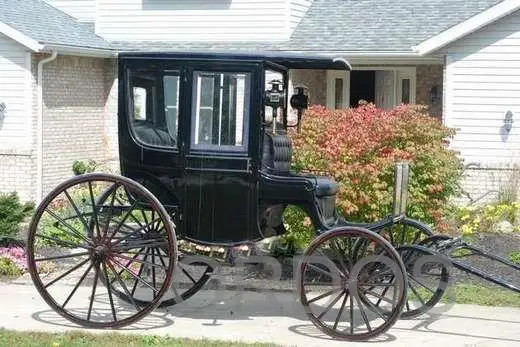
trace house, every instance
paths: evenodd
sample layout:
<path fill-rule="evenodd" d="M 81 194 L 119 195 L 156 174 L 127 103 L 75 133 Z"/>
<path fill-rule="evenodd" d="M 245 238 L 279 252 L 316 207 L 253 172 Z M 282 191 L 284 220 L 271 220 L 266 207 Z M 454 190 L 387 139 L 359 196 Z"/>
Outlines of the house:
<path fill-rule="evenodd" d="M 77 159 L 107 160 L 117 156 L 117 71 L 116 52 L 134 50 L 159 51 L 181 50 L 276 51 L 311 53 L 344 57 L 353 65 L 352 72 L 317 70 L 291 70 L 290 85 L 305 85 L 311 90 L 310 102 L 337 108 L 355 106 L 360 99 L 372 101 L 382 108 L 402 103 L 418 103 L 428 105 L 432 114 L 441 118 L 446 125 L 459 129 L 452 145 L 466 162 L 473 164 L 463 186 L 474 196 L 496 189 L 506 178 L 512 164 L 520 163 L 520 1 L 516 0 L 313 0 L 0 0 L 0 191 L 17 190 L 24 199 L 40 200 L 45 193 L 71 175 L 71 163 Z"/>

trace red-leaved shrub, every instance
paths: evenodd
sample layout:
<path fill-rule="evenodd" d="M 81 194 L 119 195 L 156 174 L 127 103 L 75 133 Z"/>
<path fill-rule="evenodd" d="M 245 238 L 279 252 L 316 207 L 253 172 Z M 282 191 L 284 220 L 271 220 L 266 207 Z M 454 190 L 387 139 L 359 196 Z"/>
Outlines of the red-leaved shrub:
<path fill-rule="evenodd" d="M 293 167 L 297 172 L 304 169 L 327 171 L 340 185 L 340 192 L 337 201 L 339 211 L 350 221 L 374 221 L 390 213 L 392 205 L 392 197 L 395 163 L 401 161 L 408 161 L 410 165 L 409 199 L 407 213 L 410 217 L 434 224 L 442 229 L 441 223 L 449 198 L 457 192 L 457 183 L 461 174 L 461 163 L 456 153 L 448 148 L 449 141 L 454 134 L 453 130 L 447 128 L 438 120 L 428 115 L 424 106 L 401 105 L 389 110 L 376 108 L 372 103 L 355 108 L 340 110 L 330 110 L 320 106 L 314 106 L 308 109 L 304 115 L 300 133 L 292 132 L 294 148 Z"/>

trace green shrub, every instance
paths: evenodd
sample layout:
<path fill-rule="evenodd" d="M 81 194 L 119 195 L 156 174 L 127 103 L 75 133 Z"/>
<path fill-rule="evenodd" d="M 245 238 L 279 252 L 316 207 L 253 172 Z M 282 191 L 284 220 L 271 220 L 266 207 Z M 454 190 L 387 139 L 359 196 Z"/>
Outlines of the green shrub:
<path fill-rule="evenodd" d="M 514 262 L 512 263 L 520 264 L 520 251 L 514 251 L 510 253 L 509 256 L 510 261 Z"/>
<path fill-rule="evenodd" d="M 295 255 L 300 250 L 306 248 L 314 236 L 314 229 L 310 220 L 310 218 L 305 211 L 298 207 L 290 204 L 284 211 L 283 218 L 284 225 L 287 231 L 287 232 L 278 239 L 271 252 L 271 255 L 275 257 L 290 257 Z"/>
<path fill-rule="evenodd" d="M 24 249 L 19 247 L 0 247 L 0 276 L 18 277 L 27 271 L 27 260 L 26 253 Z"/>
<path fill-rule="evenodd" d="M 407 214 L 411 217 L 433 224 L 443 230 L 446 226 L 443 220 L 449 198 L 458 193 L 457 184 L 461 175 L 462 166 L 456 152 L 449 149 L 447 145 L 454 134 L 453 130 L 444 127 L 440 121 L 428 115 L 423 106 L 398 106 L 390 110 L 382 110 L 371 104 L 356 108 L 341 110 L 329 110 L 319 106 L 310 107 L 304 116 L 300 133 L 292 132 L 294 146 L 293 167 L 296 171 L 307 169 L 328 172 L 341 185 L 337 201 L 338 211 L 351 221 L 374 221 L 390 213 L 392 204 L 392 195 L 395 164 L 401 161 L 410 162 L 409 198 Z"/>
<path fill-rule="evenodd" d="M 24 219 L 30 215 L 31 215 L 34 209 L 34 203 L 30 202 L 22 203 L 19 198 L 18 194 L 14 192 L 6 194 L 0 194 L 0 239 L 7 238 L 14 238 L 20 230 L 20 226 Z"/>
<path fill-rule="evenodd" d="M 60 194 L 49 204 L 49 208 L 55 214 L 66 220 L 67 224 L 78 232 L 86 234 L 85 227 L 75 210 L 64 194 Z M 42 214 L 42 230 L 40 234 L 65 241 L 71 242 L 76 244 L 83 242 L 80 238 L 71 233 L 67 226 L 66 226 L 49 213 Z M 92 210 L 92 206 L 90 192 L 87 185 L 76 187 L 68 191 L 77 208 L 84 213 L 88 213 Z M 92 184 L 93 194 L 95 198 L 99 196 L 101 192 L 105 187 L 100 185 Z M 52 240 L 41 238 L 37 238 L 40 245 L 57 246 L 56 242 Z"/>
<path fill-rule="evenodd" d="M 14 277 L 18 277 L 22 275 L 23 271 L 17 266 L 16 265 L 14 261 L 9 258 L 5 257 L 0 257 L 0 276 Z"/>
<path fill-rule="evenodd" d="M 80 160 L 75 160 L 72 165 L 72 170 L 75 175 L 81 175 L 87 173 L 94 172 L 98 164 L 93 160 L 84 161 Z"/>
<path fill-rule="evenodd" d="M 515 218 L 520 212 L 520 202 L 514 202 L 510 203 L 506 202 L 502 203 L 498 202 L 482 206 L 473 206 L 457 208 L 453 214 L 454 222 L 457 228 L 463 235 L 467 236 L 482 232 L 494 232 L 497 224 L 502 221 L 506 221 L 514 225 L 515 223 Z M 513 226 L 513 231 L 520 232 L 520 225 Z"/>

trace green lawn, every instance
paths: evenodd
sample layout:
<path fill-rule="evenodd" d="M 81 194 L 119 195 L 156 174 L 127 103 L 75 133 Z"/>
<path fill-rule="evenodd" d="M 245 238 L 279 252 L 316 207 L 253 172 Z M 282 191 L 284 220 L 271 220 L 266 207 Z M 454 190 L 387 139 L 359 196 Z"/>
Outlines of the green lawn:
<path fill-rule="evenodd" d="M 88 334 L 80 332 L 59 333 L 55 334 L 35 332 L 18 332 L 0 329 L 0 347 L 16 347 L 20 346 L 29 347 L 80 347 L 88 346 L 97 347 L 112 347 L 123 346 L 127 347 L 148 346 L 209 347 L 274 347 L 279 346 L 274 344 L 263 344 L 259 343 L 251 344 L 221 341 L 203 340 L 196 340 L 154 336 L 126 335 L 113 333 L 107 334 Z"/>
<path fill-rule="evenodd" d="M 497 286 L 487 286 L 474 284 L 458 283 L 449 287 L 441 299 L 441 302 L 445 303 L 454 301 L 459 304 L 471 304 L 487 306 L 516 307 L 520 307 L 520 294 Z M 430 294 L 423 288 L 416 288 L 416 290 L 422 298 L 429 297 Z M 416 300 L 416 296 L 409 290 L 409 298 L 412 300 Z"/>
<path fill-rule="evenodd" d="M 519 307 L 520 307 L 520 294 L 497 286 L 487 286 L 472 284 L 456 284 L 454 288 L 450 289 L 447 301 L 452 297 L 455 292 L 455 302 L 462 304 L 472 304 L 488 306 Z"/>

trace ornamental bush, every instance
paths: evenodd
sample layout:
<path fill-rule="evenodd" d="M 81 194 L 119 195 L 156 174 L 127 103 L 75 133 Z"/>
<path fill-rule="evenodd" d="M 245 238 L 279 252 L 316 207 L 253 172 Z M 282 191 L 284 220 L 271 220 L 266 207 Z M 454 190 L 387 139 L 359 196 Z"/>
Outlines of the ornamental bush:
<path fill-rule="evenodd" d="M 19 198 L 18 194 L 15 191 L 10 193 L 0 194 L 0 242 L 4 239 L 14 238 L 20 230 L 21 223 L 29 216 L 32 214 L 34 207 L 34 203 L 30 202 L 22 203 Z"/>
<path fill-rule="evenodd" d="M 300 133 L 292 132 L 294 148 L 293 167 L 296 171 L 307 170 L 325 171 L 339 183 L 340 187 L 337 203 L 339 212 L 352 221 L 373 221 L 391 213 L 395 163 L 405 161 L 410 162 L 409 197 L 407 215 L 428 223 L 434 224 L 442 230 L 445 226 L 443 221 L 449 198 L 458 192 L 457 186 L 461 173 L 462 165 L 456 153 L 447 147 L 455 131 L 446 127 L 438 120 L 428 115 L 424 106 L 412 105 L 401 105 L 389 110 L 376 108 L 372 103 L 355 108 L 339 110 L 330 110 L 320 106 L 314 106 L 308 109 L 302 121 Z"/>
<path fill-rule="evenodd" d="M 0 248 L 0 276 L 18 277 L 27 271 L 27 261 L 25 251 L 21 248 L 12 247 L 8 248 Z"/>

